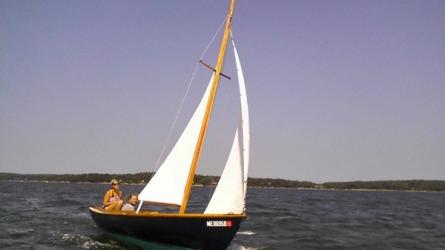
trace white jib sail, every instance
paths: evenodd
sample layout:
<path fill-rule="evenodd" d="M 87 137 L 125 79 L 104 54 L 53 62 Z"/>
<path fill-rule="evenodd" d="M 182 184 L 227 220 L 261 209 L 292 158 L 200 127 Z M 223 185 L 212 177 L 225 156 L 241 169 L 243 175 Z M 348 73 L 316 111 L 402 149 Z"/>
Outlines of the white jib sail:
<path fill-rule="evenodd" d="M 204 213 L 205 214 L 239 214 L 243 213 L 244 209 L 243 174 L 243 170 L 241 164 L 241 160 L 239 142 L 238 130 L 237 128 L 231 151 L 222 175 L 220 179 L 213 195 Z"/>
<path fill-rule="evenodd" d="M 237 75 L 239 83 L 240 99 L 241 107 L 241 119 L 242 135 L 243 139 L 241 145 L 242 145 L 243 157 L 242 159 L 244 172 L 243 177 L 244 175 L 244 198 L 246 194 L 248 174 L 249 165 L 250 145 L 250 131 L 249 114 L 245 82 L 243 72 L 234 40 L 232 38 L 232 42 L 234 53 L 236 63 Z"/>
<path fill-rule="evenodd" d="M 192 160 L 196 145 L 210 92 L 211 84 L 213 81 L 213 75 L 201 100 L 201 101 L 180 137 L 171 151 L 163 163 L 147 185 L 144 188 L 139 195 L 139 200 L 164 204 L 170 204 L 181 205 L 188 176 Z"/>
<path fill-rule="evenodd" d="M 234 141 L 222 175 L 210 202 L 204 213 L 207 214 L 239 214 L 243 213 L 244 209 L 249 161 L 250 144 L 250 140 L 248 106 L 244 78 L 238 54 L 233 40 L 232 39 L 238 77 L 240 94 L 241 114 L 242 140 L 241 141 L 237 129 L 236 131 Z M 242 146 L 242 156 L 241 154 L 240 143 Z"/>

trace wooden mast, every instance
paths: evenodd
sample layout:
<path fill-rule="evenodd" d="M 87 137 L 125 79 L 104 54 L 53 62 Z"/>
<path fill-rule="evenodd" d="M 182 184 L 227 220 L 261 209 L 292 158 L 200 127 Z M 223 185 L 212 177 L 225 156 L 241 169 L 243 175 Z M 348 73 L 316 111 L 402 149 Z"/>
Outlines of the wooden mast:
<path fill-rule="evenodd" d="M 179 213 L 184 214 L 186 209 L 194 178 L 196 169 L 198 164 L 203 144 L 212 110 L 221 73 L 228 41 L 230 33 L 231 25 L 232 18 L 235 6 L 235 0 L 231 0 L 229 11 L 226 21 L 225 29 L 222 40 L 214 75 L 209 97 L 206 108 L 198 139 L 190 169 L 186 185 L 182 202 L 180 208 Z"/>

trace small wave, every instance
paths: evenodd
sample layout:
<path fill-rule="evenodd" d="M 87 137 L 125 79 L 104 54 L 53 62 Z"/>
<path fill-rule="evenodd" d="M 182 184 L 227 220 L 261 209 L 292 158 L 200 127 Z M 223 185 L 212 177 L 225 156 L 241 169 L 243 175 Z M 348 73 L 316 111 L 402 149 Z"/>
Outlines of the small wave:
<path fill-rule="evenodd" d="M 18 228 L 14 228 L 12 229 L 7 229 L 8 232 L 13 233 L 27 233 L 35 231 L 33 230 L 35 229 L 27 228 L 22 229 Z"/>
<path fill-rule="evenodd" d="M 116 245 L 105 243 L 100 242 L 93 239 L 87 236 L 78 234 L 60 233 L 53 233 L 49 238 L 49 240 L 52 244 L 61 246 L 72 245 L 85 249 L 120 249 L 120 247 Z"/>
<path fill-rule="evenodd" d="M 24 239 L 29 237 L 33 235 L 34 229 L 28 228 L 6 228 L 7 235 L 9 235 L 5 238 L 16 239 Z"/>
<path fill-rule="evenodd" d="M 274 219 L 278 220 L 292 220 L 297 218 L 297 216 L 286 215 L 284 216 L 279 216 Z"/>
<path fill-rule="evenodd" d="M 244 246 L 236 244 L 231 245 L 228 249 L 229 250 L 258 250 L 258 248 Z"/>
<path fill-rule="evenodd" d="M 256 233 L 252 231 L 241 231 L 236 233 L 238 234 L 236 235 L 255 235 Z"/>
<path fill-rule="evenodd" d="M 25 200 L 30 206 L 28 207 L 35 209 L 39 209 L 41 206 L 42 201 L 38 198 L 25 198 Z"/>
<path fill-rule="evenodd" d="M 107 249 L 111 249 L 115 248 L 116 249 L 120 249 L 120 247 L 118 246 L 113 245 L 105 243 L 102 243 L 91 239 L 84 242 L 81 247 L 85 249 L 93 249 L 100 248 Z"/>
<path fill-rule="evenodd" d="M 45 206 L 48 207 L 72 207 L 82 205 L 84 204 L 76 200 L 68 199 L 60 199 L 58 200 L 53 200 L 45 202 Z"/>
<path fill-rule="evenodd" d="M 4 193 L 0 192 L 0 197 L 10 197 L 11 195 L 12 194 Z"/>
<path fill-rule="evenodd" d="M 70 216 L 68 217 L 75 218 L 86 218 L 90 219 L 91 218 L 89 214 L 87 213 L 73 213 L 68 215 Z"/>

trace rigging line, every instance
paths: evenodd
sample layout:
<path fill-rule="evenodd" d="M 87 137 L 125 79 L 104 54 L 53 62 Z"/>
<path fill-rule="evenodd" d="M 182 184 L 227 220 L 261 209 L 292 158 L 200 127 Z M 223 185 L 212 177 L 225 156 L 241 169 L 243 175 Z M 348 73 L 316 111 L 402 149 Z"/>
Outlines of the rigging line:
<path fill-rule="evenodd" d="M 178 119 L 184 105 L 186 99 L 188 95 L 191 88 L 192 83 L 196 75 L 198 69 L 199 63 L 200 62 L 197 62 L 194 69 L 190 80 L 188 84 L 188 86 L 183 97 L 173 122 L 172 123 L 167 137 L 164 143 L 156 163 L 155 172 L 158 170 L 161 159 L 164 154 L 169 140 L 170 140 L 173 130 L 176 125 Z M 199 58 L 200 59 L 202 59 L 205 55 L 218 34 L 222 28 L 224 24 L 227 17 L 226 16 L 222 22 L 203 52 Z"/>
<path fill-rule="evenodd" d="M 174 128 L 181 112 L 186 99 L 191 88 L 192 83 L 195 77 L 199 65 L 198 62 L 195 66 L 195 70 L 194 68 L 192 75 L 185 93 L 180 104 L 173 122 L 171 125 L 168 135 L 164 143 L 159 156 L 157 160 L 156 165 L 155 172 L 157 171 L 159 167 L 160 161 L 166 149 L 166 147 L 171 136 Z"/>
<path fill-rule="evenodd" d="M 226 16 L 221 23 L 219 27 L 208 44 L 204 51 L 199 58 L 200 59 L 202 59 L 207 52 L 211 45 L 214 41 L 218 33 L 220 33 L 220 31 L 225 23 L 225 22 L 227 18 Z"/>

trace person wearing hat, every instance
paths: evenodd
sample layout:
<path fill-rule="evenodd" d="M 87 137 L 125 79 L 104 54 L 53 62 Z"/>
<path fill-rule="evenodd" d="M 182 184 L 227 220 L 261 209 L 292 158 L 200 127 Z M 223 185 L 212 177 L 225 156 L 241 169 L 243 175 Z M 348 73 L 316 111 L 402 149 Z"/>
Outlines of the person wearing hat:
<path fill-rule="evenodd" d="M 105 194 L 103 200 L 103 208 L 108 211 L 119 211 L 123 205 L 123 200 L 121 199 L 122 195 L 122 193 L 119 186 L 119 181 L 115 179 L 114 178 L 111 182 L 111 187 Z"/>

